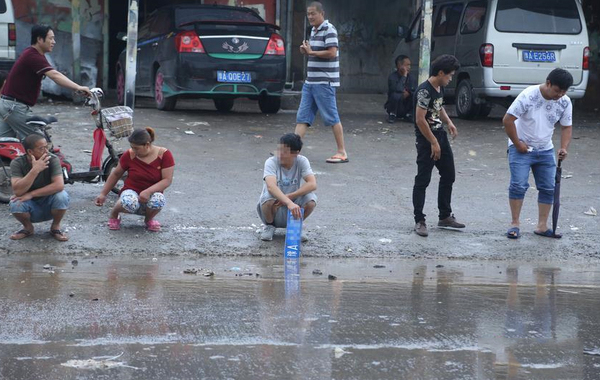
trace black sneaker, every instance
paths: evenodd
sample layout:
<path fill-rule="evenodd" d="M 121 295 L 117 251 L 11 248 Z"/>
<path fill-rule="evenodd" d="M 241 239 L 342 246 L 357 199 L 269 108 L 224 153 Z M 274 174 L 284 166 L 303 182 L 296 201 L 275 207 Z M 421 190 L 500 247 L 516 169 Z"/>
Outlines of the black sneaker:
<path fill-rule="evenodd" d="M 465 228 L 465 224 L 460 223 L 456 221 L 456 219 L 453 214 L 452 215 L 444 219 L 439 220 L 438 225 L 438 227 L 453 228 Z"/>
<path fill-rule="evenodd" d="M 388 117 L 388 123 L 395 123 L 396 119 L 396 115 L 394 114 L 389 114 Z"/>

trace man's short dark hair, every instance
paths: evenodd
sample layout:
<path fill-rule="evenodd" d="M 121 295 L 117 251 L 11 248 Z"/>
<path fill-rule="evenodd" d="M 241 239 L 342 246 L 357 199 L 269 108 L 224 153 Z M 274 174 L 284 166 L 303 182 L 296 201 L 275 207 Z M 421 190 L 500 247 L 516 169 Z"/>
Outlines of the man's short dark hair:
<path fill-rule="evenodd" d="M 38 38 L 42 38 L 43 41 L 45 41 L 47 35 L 50 30 L 54 30 L 50 26 L 46 25 L 34 25 L 31 30 L 31 45 L 35 45 L 37 43 L 38 39 Z"/>
<path fill-rule="evenodd" d="M 560 68 L 556 68 L 550 72 L 547 78 L 551 85 L 557 85 L 561 90 L 565 91 L 569 89 L 573 84 L 573 78 L 571 74 L 566 70 Z"/>
<path fill-rule="evenodd" d="M 280 138 L 280 139 L 279 143 L 285 146 L 289 147 L 292 152 L 300 152 L 302 148 L 303 144 L 302 140 L 300 136 L 294 133 L 289 133 L 284 135 Z"/>
<path fill-rule="evenodd" d="M 26 151 L 30 150 L 34 150 L 36 147 L 36 143 L 41 140 L 45 140 L 45 137 L 37 133 L 33 133 L 29 135 L 23 140 L 23 146 Z"/>
<path fill-rule="evenodd" d="M 446 75 L 459 70 L 460 64 L 457 58 L 452 55 L 442 55 L 437 58 L 432 62 L 431 66 L 430 75 L 433 76 L 437 76 L 441 70 Z"/>
<path fill-rule="evenodd" d="M 318 1 L 313 1 L 308 4 L 307 8 L 312 7 L 313 7 L 318 11 L 316 12 L 323 13 L 324 11 L 324 9 L 322 3 Z"/>
<path fill-rule="evenodd" d="M 408 56 L 404 55 L 398 55 L 395 60 L 395 64 L 397 67 L 399 63 L 404 61 L 404 60 L 409 58 Z"/>

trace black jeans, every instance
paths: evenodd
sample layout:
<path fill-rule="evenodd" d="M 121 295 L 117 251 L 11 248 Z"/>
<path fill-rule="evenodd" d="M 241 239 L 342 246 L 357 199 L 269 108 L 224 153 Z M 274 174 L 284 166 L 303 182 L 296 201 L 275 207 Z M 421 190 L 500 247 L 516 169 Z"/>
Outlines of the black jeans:
<path fill-rule="evenodd" d="M 439 160 L 435 161 L 431 157 L 431 144 L 422 136 L 418 136 L 416 140 L 418 173 L 416 174 L 413 190 L 413 201 L 415 222 L 425 220 L 425 214 L 423 214 L 423 210 L 425 202 L 426 190 L 430 182 L 433 166 L 437 167 L 440 177 L 438 192 L 438 198 L 439 220 L 449 217 L 452 213 L 451 204 L 452 187 L 455 180 L 455 170 L 453 154 L 446 132 L 442 129 L 434 132 L 441 149 L 441 155 Z"/>
<path fill-rule="evenodd" d="M 413 108 L 413 98 L 412 94 L 404 99 L 402 93 L 393 93 L 388 95 L 388 99 L 385 105 L 386 110 L 388 114 L 393 114 L 399 117 L 404 117 L 408 114 L 413 114 L 412 106 Z"/>

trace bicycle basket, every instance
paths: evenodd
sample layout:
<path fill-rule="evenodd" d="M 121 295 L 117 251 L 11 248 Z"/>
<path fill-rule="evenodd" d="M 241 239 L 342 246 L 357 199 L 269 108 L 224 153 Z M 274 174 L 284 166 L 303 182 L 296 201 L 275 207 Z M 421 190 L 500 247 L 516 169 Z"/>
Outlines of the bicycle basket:
<path fill-rule="evenodd" d="M 103 124 L 110 130 L 112 137 L 117 138 L 122 138 L 131 135 L 133 131 L 133 110 L 126 106 L 116 106 L 100 110 Z"/>

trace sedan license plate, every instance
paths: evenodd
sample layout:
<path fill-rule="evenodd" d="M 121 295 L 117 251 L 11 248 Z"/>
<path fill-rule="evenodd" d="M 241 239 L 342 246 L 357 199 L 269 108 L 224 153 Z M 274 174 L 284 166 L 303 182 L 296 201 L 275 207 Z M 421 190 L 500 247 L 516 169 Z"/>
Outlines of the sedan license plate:
<path fill-rule="evenodd" d="M 523 56 L 523 61 L 530 62 L 556 62 L 556 56 L 555 52 L 549 51 L 537 51 L 525 50 L 522 52 Z"/>
<path fill-rule="evenodd" d="M 251 74 L 247 72 L 229 71 L 223 71 L 219 70 L 217 73 L 217 82 L 236 83 L 251 83 Z"/>

